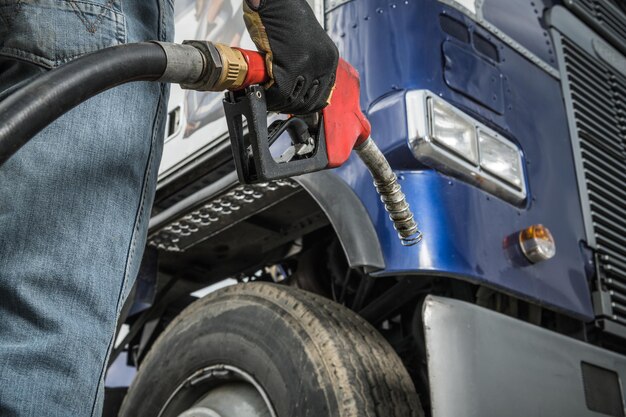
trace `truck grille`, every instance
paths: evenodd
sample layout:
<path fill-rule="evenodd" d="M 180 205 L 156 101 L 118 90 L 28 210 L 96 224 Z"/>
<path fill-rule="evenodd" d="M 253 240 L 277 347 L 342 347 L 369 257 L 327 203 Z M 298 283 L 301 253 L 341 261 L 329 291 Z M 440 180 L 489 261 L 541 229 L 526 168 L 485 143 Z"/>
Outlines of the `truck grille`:
<path fill-rule="evenodd" d="M 626 3 L 622 0 L 569 0 L 564 3 L 585 22 L 611 42 L 616 47 L 626 52 Z"/>
<path fill-rule="evenodd" d="M 595 240 L 596 257 L 598 270 L 597 290 L 605 301 L 595 306 L 602 317 L 626 327 L 626 77 L 611 66 L 587 52 L 564 36 L 562 42 L 566 81 L 569 85 L 576 131 L 578 137 L 584 182 L 588 199 L 592 234 L 590 241 Z M 581 0 L 580 4 L 594 2 Z"/>

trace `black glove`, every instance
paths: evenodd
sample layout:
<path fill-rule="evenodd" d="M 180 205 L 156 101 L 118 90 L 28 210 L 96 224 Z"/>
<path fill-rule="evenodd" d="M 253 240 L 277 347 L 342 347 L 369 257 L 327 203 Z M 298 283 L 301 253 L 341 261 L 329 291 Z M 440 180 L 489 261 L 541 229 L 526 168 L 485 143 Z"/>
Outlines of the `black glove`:
<path fill-rule="evenodd" d="M 320 25 L 306 0 L 247 0 L 244 4 L 244 19 L 252 39 L 259 50 L 266 53 L 266 64 L 271 80 L 266 86 L 268 110 L 296 114 L 305 114 L 320 110 L 326 106 L 334 85 L 339 51 Z"/>

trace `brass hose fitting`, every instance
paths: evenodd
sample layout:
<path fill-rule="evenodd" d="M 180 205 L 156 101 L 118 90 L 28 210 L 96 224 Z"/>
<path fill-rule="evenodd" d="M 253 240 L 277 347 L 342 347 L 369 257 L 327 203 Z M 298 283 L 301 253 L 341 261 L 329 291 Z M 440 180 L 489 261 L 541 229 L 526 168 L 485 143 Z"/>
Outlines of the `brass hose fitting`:
<path fill-rule="evenodd" d="M 248 72 L 248 64 L 242 52 L 236 48 L 232 48 L 226 45 L 203 41 L 190 40 L 184 41 L 182 45 L 162 42 L 154 42 L 160 45 L 166 54 L 168 63 L 165 73 L 159 81 L 180 83 L 182 88 L 200 91 L 211 91 L 220 92 L 226 90 L 235 90 L 243 86 Z"/>
<path fill-rule="evenodd" d="M 222 65 L 221 73 L 214 87 L 214 91 L 231 90 L 240 88 L 244 83 L 248 70 L 248 65 L 241 51 L 223 44 L 216 43 L 214 46 L 218 51 L 221 59 Z"/>

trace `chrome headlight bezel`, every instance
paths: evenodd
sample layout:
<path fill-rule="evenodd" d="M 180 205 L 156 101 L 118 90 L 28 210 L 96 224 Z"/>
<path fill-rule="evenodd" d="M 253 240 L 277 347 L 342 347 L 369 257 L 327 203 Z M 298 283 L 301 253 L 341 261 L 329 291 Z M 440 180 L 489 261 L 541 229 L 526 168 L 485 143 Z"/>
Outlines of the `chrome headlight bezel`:
<path fill-rule="evenodd" d="M 522 151 L 517 145 L 496 132 L 445 101 L 428 90 L 414 90 L 406 93 L 406 107 L 408 138 L 410 146 L 416 158 L 422 163 L 446 174 L 462 180 L 480 188 L 506 201 L 516 205 L 522 205 L 527 197 L 526 177 Z M 478 149 L 478 160 L 470 160 L 447 148 L 433 137 L 433 103 L 445 107 L 447 111 L 474 127 L 474 135 Z M 517 160 L 520 177 L 520 187 L 515 186 L 512 182 L 481 166 L 481 153 L 479 139 L 481 133 L 485 134 L 511 150 L 515 150 L 518 156 Z"/>

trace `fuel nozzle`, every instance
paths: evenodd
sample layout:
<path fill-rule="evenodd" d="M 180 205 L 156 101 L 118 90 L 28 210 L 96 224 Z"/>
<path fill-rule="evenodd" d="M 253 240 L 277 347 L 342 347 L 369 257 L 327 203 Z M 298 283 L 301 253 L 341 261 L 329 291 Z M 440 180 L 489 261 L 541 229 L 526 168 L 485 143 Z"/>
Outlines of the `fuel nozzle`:
<path fill-rule="evenodd" d="M 334 90 L 329 103 L 321 112 L 311 115 L 299 115 L 276 121 L 268 127 L 264 88 L 260 86 L 269 80 L 263 55 L 257 52 L 204 41 L 186 41 L 181 45 L 160 43 L 168 58 L 168 68 L 162 81 L 177 82 L 184 88 L 202 91 L 221 91 L 228 90 L 224 102 L 225 115 L 229 130 L 235 163 L 240 181 L 244 183 L 259 183 L 340 166 L 347 161 L 352 151 L 356 151 L 373 177 L 375 186 L 403 245 L 408 246 L 418 243 L 422 237 L 396 176 L 385 157 L 370 136 L 371 126 L 360 109 L 360 85 L 358 73 L 348 62 L 339 59 Z M 284 133 L 288 134 L 293 144 L 279 157 L 274 157 L 268 148 Z M 244 131 L 244 117 L 247 124 L 247 132 Z"/>

